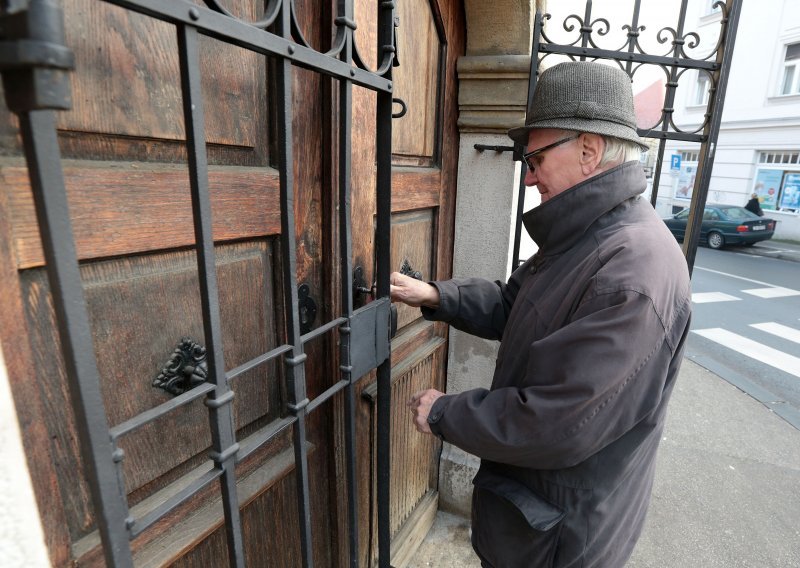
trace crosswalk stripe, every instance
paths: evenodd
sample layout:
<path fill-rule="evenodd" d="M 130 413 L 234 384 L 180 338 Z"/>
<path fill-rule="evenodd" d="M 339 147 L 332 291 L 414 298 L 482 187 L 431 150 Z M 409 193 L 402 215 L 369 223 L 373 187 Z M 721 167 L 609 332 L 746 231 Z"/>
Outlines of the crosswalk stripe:
<path fill-rule="evenodd" d="M 800 378 L 800 359 L 778 350 L 721 328 L 710 328 L 701 330 L 692 330 L 697 334 L 744 355 Z"/>
<path fill-rule="evenodd" d="M 778 336 L 778 337 L 792 341 L 796 343 L 800 343 L 800 330 L 774 322 L 767 322 L 763 323 L 750 324 L 751 327 Z"/>
<path fill-rule="evenodd" d="M 746 290 L 742 290 L 742 292 L 763 298 L 774 298 L 800 295 L 800 291 L 790 289 L 781 287 L 769 287 L 767 288 L 763 288 Z"/>
<path fill-rule="evenodd" d="M 704 293 L 692 293 L 692 302 L 697 303 L 707 303 L 716 302 L 733 301 L 742 300 L 740 298 L 719 292 L 708 292 Z"/>

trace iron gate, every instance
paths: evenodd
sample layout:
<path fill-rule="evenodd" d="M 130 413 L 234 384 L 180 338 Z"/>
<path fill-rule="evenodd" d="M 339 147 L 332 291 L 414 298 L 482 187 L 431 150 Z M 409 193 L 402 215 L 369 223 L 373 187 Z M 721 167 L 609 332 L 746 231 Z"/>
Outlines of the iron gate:
<path fill-rule="evenodd" d="M 668 78 L 660 121 L 648 129 L 638 128 L 639 137 L 659 139 L 651 202 L 655 208 L 666 141 L 671 140 L 700 143 L 699 160 L 690 207 L 690 213 L 683 245 L 684 254 L 691 274 L 693 267 L 715 154 L 727 83 L 741 8 L 741 0 L 716 1 L 713 7 L 721 9 L 720 30 L 718 41 L 713 51 L 703 58 L 693 58 L 687 52 L 687 47 L 696 47 L 701 41 L 697 33 L 686 31 L 687 7 L 689 0 L 681 0 L 677 28 L 665 27 L 657 32 L 659 43 L 666 43 L 668 35 L 672 37 L 670 50 L 660 55 L 646 53 L 640 45 L 639 37 L 644 27 L 639 23 L 642 0 L 635 0 L 631 19 L 620 28 L 627 30 L 627 40 L 620 48 L 612 50 L 599 48 L 596 38 L 608 33 L 611 24 L 604 18 L 592 19 L 593 0 L 586 0 L 584 15 L 572 14 L 563 19 L 563 28 L 569 32 L 577 29 L 578 37 L 569 44 L 558 44 L 548 39 L 544 24 L 551 16 L 538 10 L 535 17 L 531 54 L 531 65 L 526 114 L 530 113 L 541 59 L 551 54 L 563 54 L 574 60 L 612 60 L 632 77 L 641 66 L 649 64 L 661 67 Z M 676 90 L 680 79 L 687 70 L 696 70 L 709 76 L 709 95 L 704 122 L 693 131 L 684 131 L 675 124 L 673 117 Z M 524 262 L 519 256 L 525 188 L 524 181 L 526 166 L 521 157 L 522 150 L 517 146 L 514 158 L 521 161 L 521 169 L 513 254 L 514 268 Z"/>
<path fill-rule="evenodd" d="M 358 520 L 356 502 L 354 387 L 358 379 L 376 367 L 378 388 L 377 461 L 378 552 L 380 566 L 389 566 L 389 485 L 390 331 L 389 272 L 392 105 L 392 66 L 396 65 L 394 1 L 378 1 L 378 69 L 370 69 L 359 54 L 354 38 L 353 0 L 338 0 L 333 47 L 327 54 L 314 50 L 303 37 L 295 18 L 294 0 L 269 0 L 262 21 L 244 22 L 227 11 L 218 0 L 205 0 L 206 8 L 184 0 L 106 0 L 116 5 L 174 25 L 178 35 L 181 88 L 203 322 L 207 353 L 208 381 L 113 428 L 107 421 L 70 221 L 55 121 L 56 110 L 70 108 L 69 73 L 74 66 L 72 51 L 64 44 L 63 13 L 55 0 L 9 0 L 0 4 L 0 64 L 8 107 L 18 115 L 44 253 L 85 467 L 106 563 L 116 567 L 133 566 L 130 541 L 213 482 L 220 483 L 228 554 L 232 566 L 245 566 L 235 465 L 292 426 L 302 564 L 312 566 L 306 416 L 338 393 L 344 392 L 350 564 L 358 565 Z M 277 121 L 281 216 L 281 248 L 286 325 L 285 343 L 226 373 L 223 357 L 214 245 L 212 236 L 205 129 L 198 49 L 199 35 L 204 35 L 277 60 Z M 298 66 L 339 80 L 338 204 L 340 229 L 341 314 L 311 331 L 303 330 L 296 272 L 292 130 L 292 66 Z M 208 408 L 213 467 L 145 516 L 133 516 L 126 496 L 122 465 L 125 455 L 116 442 L 123 436 L 201 397 Z M 375 300 L 355 311 L 353 303 L 350 215 L 352 85 L 377 93 L 377 156 L 376 277 Z M 256 367 L 282 358 L 288 394 L 288 415 L 240 447 L 233 426 L 229 380 Z M 328 333 L 338 335 L 341 367 L 338 382 L 310 401 L 306 393 L 304 344 Z"/>

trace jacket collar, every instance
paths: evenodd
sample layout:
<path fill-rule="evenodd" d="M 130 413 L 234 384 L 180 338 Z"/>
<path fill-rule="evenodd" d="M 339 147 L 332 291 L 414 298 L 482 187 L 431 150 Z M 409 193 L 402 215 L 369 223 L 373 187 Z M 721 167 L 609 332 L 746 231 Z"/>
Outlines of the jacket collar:
<path fill-rule="evenodd" d="M 597 219 L 623 202 L 642 193 L 646 187 L 646 180 L 639 162 L 631 160 L 576 185 L 524 214 L 523 221 L 526 230 L 539 247 L 542 255 L 559 254 L 572 246 Z"/>

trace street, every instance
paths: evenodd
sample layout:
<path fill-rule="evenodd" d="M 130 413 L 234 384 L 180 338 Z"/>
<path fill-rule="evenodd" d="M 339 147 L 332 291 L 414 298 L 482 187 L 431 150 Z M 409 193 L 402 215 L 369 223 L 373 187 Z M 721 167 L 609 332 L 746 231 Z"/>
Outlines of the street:
<path fill-rule="evenodd" d="M 800 263 L 762 256 L 744 254 L 733 248 L 717 251 L 700 247 L 698 251 L 692 279 L 693 295 L 693 320 L 686 352 L 687 357 L 717 374 L 765 404 L 800 430 Z"/>

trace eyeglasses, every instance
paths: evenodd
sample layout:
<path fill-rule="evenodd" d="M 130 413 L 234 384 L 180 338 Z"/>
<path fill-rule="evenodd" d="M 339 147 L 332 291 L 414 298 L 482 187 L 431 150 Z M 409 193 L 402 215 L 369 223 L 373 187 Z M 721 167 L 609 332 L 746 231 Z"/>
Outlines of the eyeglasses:
<path fill-rule="evenodd" d="M 533 159 L 540 156 L 545 152 L 551 149 L 580 137 L 581 133 L 577 133 L 577 134 L 570 136 L 538 149 L 522 155 L 522 157 L 525 161 L 530 171 L 532 172 L 536 169 L 537 165 L 536 161 L 541 161 Z"/>

